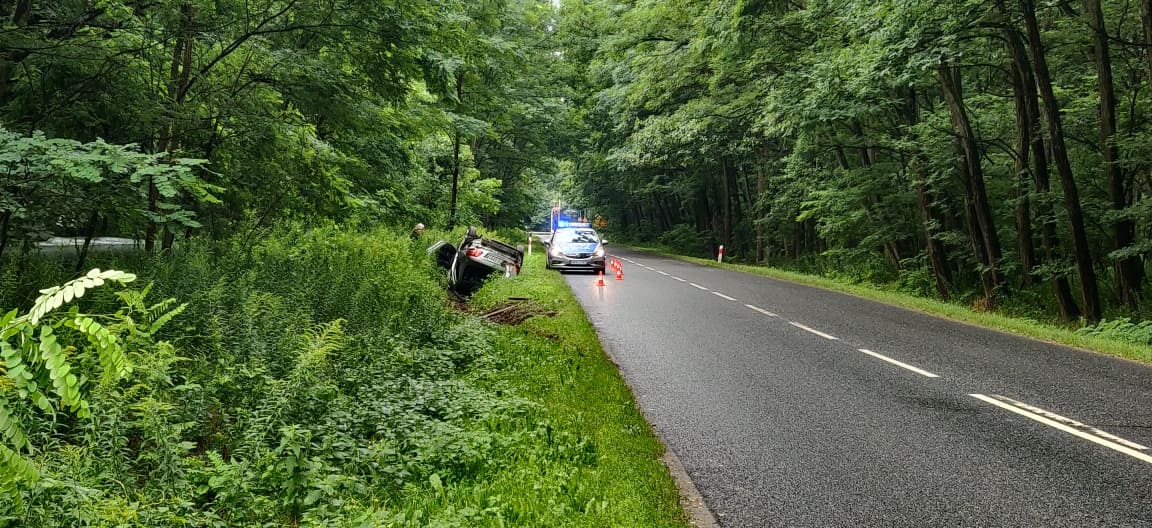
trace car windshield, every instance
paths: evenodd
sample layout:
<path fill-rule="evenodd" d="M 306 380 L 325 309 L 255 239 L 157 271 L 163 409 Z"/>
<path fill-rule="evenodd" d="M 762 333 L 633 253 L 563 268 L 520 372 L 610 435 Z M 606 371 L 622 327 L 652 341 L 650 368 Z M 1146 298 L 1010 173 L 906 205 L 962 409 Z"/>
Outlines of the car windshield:
<path fill-rule="evenodd" d="M 555 242 L 559 244 L 595 244 L 599 242 L 597 234 L 594 230 L 583 230 L 577 229 L 575 230 L 567 230 L 557 231 L 555 235 Z"/>

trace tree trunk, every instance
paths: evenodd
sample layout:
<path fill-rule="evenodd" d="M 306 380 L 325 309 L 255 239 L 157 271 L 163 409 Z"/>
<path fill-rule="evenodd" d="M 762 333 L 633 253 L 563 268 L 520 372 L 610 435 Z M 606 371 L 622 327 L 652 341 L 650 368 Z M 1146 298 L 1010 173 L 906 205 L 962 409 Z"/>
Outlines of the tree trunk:
<path fill-rule="evenodd" d="M 732 184 L 733 180 L 731 173 L 732 170 L 728 156 L 721 157 L 721 166 L 722 170 L 721 179 L 721 205 L 722 225 L 723 231 L 722 236 L 723 244 L 730 249 L 732 245 L 732 227 L 733 215 L 732 196 L 734 189 Z"/>
<path fill-rule="evenodd" d="M 458 193 L 458 186 L 460 174 L 461 156 L 461 137 L 459 125 L 455 125 L 454 131 L 453 168 L 450 199 L 450 209 L 448 221 L 448 230 L 455 228 Z M 463 77 L 463 73 L 458 73 L 456 79 L 457 112 L 458 114 L 462 103 Z"/>
<path fill-rule="evenodd" d="M 1144 57 L 1147 69 L 1146 73 L 1149 78 L 1149 85 L 1152 86 L 1152 0 L 1140 0 L 1140 8 L 1141 22 L 1144 39 Z"/>
<path fill-rule="evenodd" d="M 1091 322 L 1100 321 L 1101 311 L 1097 281 L 1086 233 L 1078 190 L 1067 153 L 1060 114 L 1052 84 L 1037 20 L 1034 0 L 1021 0 L 1022 7 L 1036 79 L 1036 84 L 1041 96 L 1051 141 L 1051 149 L 1064 193 L 1064 199 L 1073 238 L 1075 259 L 1080 280 L 1084 317 Z"/>
<path fill-rule="evenodd" d="M 6 102 L 10 94 L 15 65 L 24 58 L 28 56 L 28 52 L 20 52 L 7 49 L 0 51 L 0 102 Z M 21 28 L 27 25 L 31 11 L 32 0 L 17 0 L 11 13 L 0 13 L 0 20 L 8 20 L 10 15 L 11 24 L 17 28 Z"/>
<path fill-rule="evenodd" d="M 917 181 L 918 202 L 926 246 L 926 250 L 933 273 L 937 290 L 941 298 L 946 300 L 950 298 L 950 289 L 948 284 L 951 280 L 951 275 L 945 258 L 943 245 L 935 237 L 933 226 L 933 218 L 930 195 L 920 167 L 919 159 L 914 158 L 911 165 L 911 169 Z"/>
<path fill-rule="evenodd" d="M 695 199 L 693 201 L 693 207 L 697 230 L 700 233 L 710 232 L 713 228 L 710 219 L 710 208 L 707 189 L 706 185 L 702 184 L 697 186 Z"/>
<path fill-rule="evenodd" d="M 190 84 L 192 67 L 192 63 L 194 20 L 194 7 L 190 2 L 182 6 L 185 17 L 186 38 L 181 59 L 181 68 L 177 88 L 176 107 L 182 111 Z M 170 225 L 166 223 L 163 232 L 162 249 L 169 250 L 173 247 L 174 237 Z M 174 125 L 172 141 L 170 145 L 168 159 L 172 161 L 176 147 L 176 129 Z"/>
<path fill-rule="evenodd" d="M 1035 248 L 1032 227 L 1031 205 L 1028 195 L 1030 185 L 1029 162 L 1032 134 L 1031 121 L 1028 114 L 1025 92 L 1029 89 L 1024 83 L 1023 76 L 1015 64 L 1010 68 L 1013 93 L 1017 139 L 1014 156 L 1015 191 L 1017 204 L 1016 209 L 1017 244 L 1020 257 L 1022 285 L 1027 288 L 1032 287 L 1034 282 L 1033 272 L 1036 265 Z"/>
<path fill-rule="evenodd" d="M 737 222 L 742 222 L 745 220 L 744 215 L 750 212 L 754 207 L 754 200 L 751 185 L 751 176 L 747 170 L 741 170 L 737 166 L 735 172 L 741 189 L 740 200 L 737 205 Z"/>
<path fill-rule="evenodd" d="M 683 221 L 684 219 L 680 206 L 680 197 L 673 193 L 664 197 L 664 210 L 668 212 L 668 227 L 669 229 Z"/>
<path fill-rule="evenodd" d="M 857 120 L 852 121 L 852 130 L 861 143 L 859 151 L 862 165 L 866 169 L 872 167 L 875 162 L 875 157 L 873 149 L 863 132 L 863 128 Z M 892 240 L 884 240 L 883 249 L 897 275 L 903 271 L 901 263 L 902 259 L 897 245 Z M 883 216 L 878 207 L 880 200 L 873 193 L 869 192 L 866 197 L 866 210 L 872 215 L 871 211 L 876 211 L 880 216 L 880 222 L 884 221 Z M 843 166 L 847 170 L 848 166 Z"/>
<path fill-rule="evenodd" d="M 1093 46 L 1100 100 L 1099 108 L 1101 140 L 1104 166 L 1113 210 L 1119 211 L 1128 208 L 1127 177 L 1120 164 L 1119 155 L 1114 139 L 1116 131 L 1116 102 L 1107 32 L 1100 0 L 1084 0 L 1084 8 L 1093 36 Z M 1139 258 L 1129 257 L 1118 260 L 1115 265 L 1119 298 L 1120 302 L 1133 310 L 1136 306 L 1143 279 L 1143 267 Z M 1135 222 L 1130 219 L 1118 219 L 1112 224 L 1113 250 L 1119 250 L 1131 246 L 1135 238 Z"/>
<path fill-rule="evenodd" d="M 193 43 L 193 24 L 194 8 L 192 4 L 186 3 L 181 6 L 181 25 L 174 45 L 167 86 L 167 95 L 172 107 L 173 117 L 161 128 L 157 148 L 157 152 L 169 152 L 169 158 L 178 145 L 177 133 L 179 116 L 186 97 L 189 84 Z M 152 178 L 149 178 L 149 186 L 147 210 L 154 215 L 159 213 L 158 203 L 160 194 Z M 151 218 L 145 236 L 145 251 L 151 253 L 155 248 L 155 241 L 160 226 Z M 165 235 L 161 243 L 163 249 L 171 248 L 171 240 L 166 226 Z"/>
<path fill-rule="evenodd" d="M 959 70 L 943 62 L 938 65 L 938 79 L 963 153 L 961 170 L 969 203 L 973 242 L 984 269 L 981 274 L 986 296 L 991 304 L 1003 284 L 998 268 L 1001 257 L 1001 249 L 985 187 L 979 147 L 964 106 Z"/>
<path fill-rule="evenodd" d="M 950 298 L 950 288 L 951 276 L 943 246 L 935 237 L 935 216 L 933 212 L 931 194 L 921 168 L 921 156 L 919 152 L 913 152 L 909 164 L 909 171 L 914 180 L 918 196 L 918 203 L 926 251 L 933 274 L 937 290 L 941 298 L 946 300 Z M 906 127 L 902 137 L 912 145 L 912 128 L 918 124 L 920 111 L 916 91 L 912 88 L 901 90 L 904 102 L 903 116 Z"/>
<path fill-rule="evenodd" d="M 765 236 L 762 219 L 763 213 L 759 206 L 759 201 L 766 191 L 766 176 L 762 160 L 767 158 L 766 153 L 756 165 L 757 179 L 756 193 L 755 198 L 752 202 L 753 218 L 756 240 L 756 263 L 762 263 L 767 262 L 768 258 L 765 245 Z"/>
<path fill-rule="evenodd" d="M 1034 73 L 1023 38 L 1019 31 L 1010 21 L 1010 16 L 1003 0 L 997 0 L 997 6 L 1004 18 L 1003 29 L 1006 44 L 1013 63 L 1014 94 L 1017 98 L 1017 105 L 1023 102 L 1023 111 L 1028 123 L 1027 128 L 1018 128 L 1018 133 L 1026 133 L 1030 142 L 1030 156 L 1032 160 L 1032 182 L 1036 193 L 1035 212 L 1039 221 L 1045 259 L 1050 262 L 1061 258 L 1059 249 L 1060 243 L 1054 224 L 1050 219 L 1052 212 L 1050 201 L 1050 184 L 1047 151 L 1041 129 L 1041 117 Z M 1068 322 L 1080 317 L 1080 310 L 1071 292 L 1071 288 L 1066 276 L 1058 275 L 1051 278 L 1051 287 L 1062 318 Z M 1034 265 L 1040 265 L 1039 258 L 1034 255 Z M 1018 119 L 1021 109 L 1017 106 Z"/>
<path fill-rule="evenodd" d="M 80 273 L 84 269 L 86 260 L 92 241 L 96 234 L 100 219 L 98 212 L 94 209 L 90 214 L 88 221 L 85 228 L 85 237 L 73 272 Z"/>
<path fill-rule="evenodd" d="M 10 220 L 12 215 L 12 211 L 5 211 L 1 217 L 0 215 L 0 263 L 2 263 L 3 256 L 9 240 L 8 232 L 9 234 Z"/>

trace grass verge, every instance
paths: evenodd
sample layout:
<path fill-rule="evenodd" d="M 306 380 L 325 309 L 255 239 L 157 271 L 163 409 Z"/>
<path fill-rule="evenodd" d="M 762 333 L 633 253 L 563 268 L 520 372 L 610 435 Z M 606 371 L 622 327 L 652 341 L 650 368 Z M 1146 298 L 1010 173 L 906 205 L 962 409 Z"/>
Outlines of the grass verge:
<path fill-rule="evenodd" d="M 545 270 L 541 252 L 528 257 L 522 274 L 515 279 L 491 282 L 473 300 L 474 309 L 489 312 L 513 298 L 526 298 L 535 311 L 548 311 L 555 315 L 531 317 L 518 326 L 502 326 L 498 332 L 500 356 L 506 364 L 498 378 L 516 389 L 518 395 L 543 405 L 550 417 L 551 434 L 583 436 L 592 450 L 588 464 L 569 468 L 550 466 L 509 467 L 490 480 L 490 484 L 518 496 L 532 497 L 540 486 L 558 486 L 564 490 L 549 508 L 580 510 L 579 522 L 565 522 L 563 517 L 540 518 L 538 526 L 688 527 L 679 503 L 679 494 L 666 468 L 659 460 L 665 449 L 644 420 L 618 370 L 602 350 L 595 331 L 559 273 Z"/>

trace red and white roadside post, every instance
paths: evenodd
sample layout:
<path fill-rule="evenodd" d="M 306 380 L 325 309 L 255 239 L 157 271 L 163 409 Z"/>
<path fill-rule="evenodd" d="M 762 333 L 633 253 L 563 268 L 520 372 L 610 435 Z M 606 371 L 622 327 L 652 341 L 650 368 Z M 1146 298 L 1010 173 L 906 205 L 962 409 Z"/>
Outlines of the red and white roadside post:
<path fill-rule="evenodd" d="M 724 252 L 724 246 L 720 244 L 717 259 L 717 263 L 721 263 L 723 258 Z"/>

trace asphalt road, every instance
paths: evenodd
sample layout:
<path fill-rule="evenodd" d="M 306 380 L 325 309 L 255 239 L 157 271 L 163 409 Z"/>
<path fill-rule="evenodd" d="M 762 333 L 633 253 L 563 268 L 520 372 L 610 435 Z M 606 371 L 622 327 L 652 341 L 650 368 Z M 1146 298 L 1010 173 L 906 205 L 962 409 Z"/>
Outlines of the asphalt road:
<path fill-rule="evenodd" d="M 1065 526 L 1152 527 L 1152 367 L 952 322 L 847 295 L 612 247 L 625 266 L 622 282 L 607 274 L 604 287 L 591 275 L 567 275 L 567 280 L 655 428 L 679 458 L 722 527 L 1061 527 Z"/>

